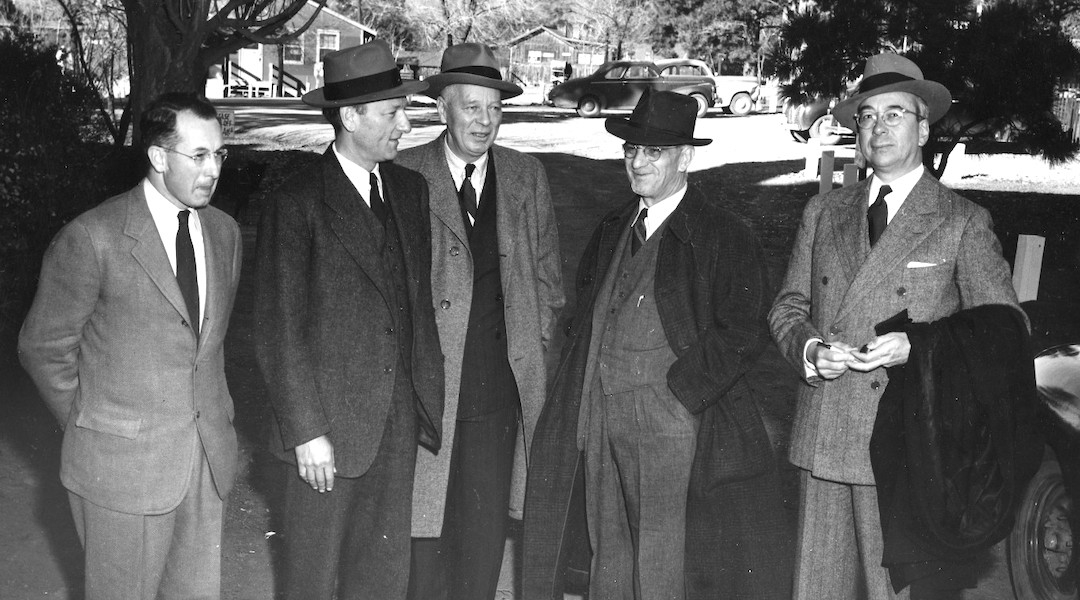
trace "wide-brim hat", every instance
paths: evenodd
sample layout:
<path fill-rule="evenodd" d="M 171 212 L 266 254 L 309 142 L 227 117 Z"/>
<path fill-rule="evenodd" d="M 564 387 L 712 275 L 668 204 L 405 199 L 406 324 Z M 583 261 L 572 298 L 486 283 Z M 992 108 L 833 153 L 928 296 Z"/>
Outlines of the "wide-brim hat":
<path fill-rule="evenodd" d="M 697 115 L 698 104 L 696 100 L 686 95 L 668 91 L 652 92 L 650 88 L 646 88 L 629 118 L 623 117 L 608 117 L 605 122 L 605 127 L 608 132 L 632 144 L 651 146 L 672 146 L 685 145 L 702 146 L 711 143 L 711 139 L 693 137 Z"/>
<path fill-rule="evenodd" d="M 856 129 L 854 117 L 861 102 L 868 97 L 891 92 L 908 92 L 921 98 L 927 103 L 929 111 L 928 122 L 932 124 L 945 115 L 952 103 L 952 96 L 948 89 L 941 83 L 924 79 L 921 69 L 913 61 L 893 53 L 884 53 L 867 58 L 863 77 L 858 87 L 856 94 L 839 103 L 833 108 L 832 113 L 837 121 L 852 130 Z"/>
<path fill-rule="evenodd" d="M 301 99 L 306 104 L 319 107 L 337 107 L 368 103 L 386 99 L 397 98 L 424 91 L 428 86 L 427 82 L 414 81 L 402 82 L 400 71 L 388 44 L 384 40 L 375 39 L 364 44 L 340 50 L 326 54 L 323 59 L 324 86 L 305 94 Z"/>
<path fill-rule="evenodd" d="M 496 89 L 500 91 L 503 100 L 523 94 L 522 88 L 511 82 L 502 79 L 499 63 L 489 46 L 477 43 L 463 43 L 448 47 L 443 53 L 441 60 L 440 73 L 429 77 L 425 80 L 429 85 L 426 95 L 436 99 L 445 87 L 454 84 L 468 84 Z"/>

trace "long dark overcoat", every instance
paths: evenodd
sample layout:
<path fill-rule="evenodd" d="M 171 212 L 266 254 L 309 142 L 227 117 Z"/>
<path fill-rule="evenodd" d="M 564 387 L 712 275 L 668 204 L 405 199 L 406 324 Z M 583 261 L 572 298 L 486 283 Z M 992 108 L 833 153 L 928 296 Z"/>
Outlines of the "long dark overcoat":
<path fill-rule="evenodd" d="M 791 540 L 786 531 L 775 457 L 746 375 L 769 340 L 766 320 L 770 299 L 762 250 L 754 234 L 738 217 L 708 200 L 692 186 L 670 218 L 660 243 L 655 278 L 655 293 L 665 334 L 678 358 L 667 373 L 668 386 L 689 411 L 701 419 L 687 505 L 686 572 L 689 599 L 765 599 L 790 597 Z M 577 274 L 578 308 L 552 389 L 534 434 L 526 500 L 523 565 L 523 595 L 528 600 L 562 599 L 566 566 L 584 539 L 581 468 L 577 425 L 596 294 L 613 258 L 619 236 L 627 233 L 637 205 L 637 199 L 603 219 L 585 251 Z"/>

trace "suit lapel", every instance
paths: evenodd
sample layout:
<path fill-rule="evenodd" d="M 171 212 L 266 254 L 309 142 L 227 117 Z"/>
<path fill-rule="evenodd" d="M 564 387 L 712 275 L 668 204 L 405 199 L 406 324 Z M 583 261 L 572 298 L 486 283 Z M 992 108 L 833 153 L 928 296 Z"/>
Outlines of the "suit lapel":
<path fill-rule="evenodd" d="M 150 212 L 140 183 L 129 193 L 127 216 L 123 232 L 136 241 L 131 251 L 133 257 L 144 270 L 166 299 L 177 311 L 182 318 L 190 320 L 187 308 L 161 238 Z"/>
<path fill-rule="evenodd" d="M 227 244 L 217 223 L 204 212 L 200 216 L 204 245 L 207 280 L 204 284 L 206 288 L 206 298 L 204 310 L 203 328 L 200 333 L 200 340 L 206 339 L 213 331 L 219 322 L 224 323 L 227 316 L 224 312 L 227 303 L 223 302 L 222 295 L 229 289 L 230 279 L 231 258 L 225 254 Z"/>
<path fill-rule="evenodd" d="M 457 237 L 464 248 L 469 249 L 468 238 L 457 198 L 458 192 L 447 162 L 444 150 L 446 131 L 423 148 L 423 165 L 420 169 L 426 173 L 437 173 L 438 176 L 428 180 L 430 195 L 430 212 L 449 229 Z"/>
<path fill-rule="evenodd" d="M 864 297 L 880 287 L 886 277 L 895 276 L 897 269 L 902 269 L 902 263 L 946 218 L 934 181 L 928 174 L 924 175 L 915 186 L 859 270 L 849 289 L 842 306 L 839 317 L 858 305 Z M 867 236 L 864 226 L 863 237 Z"/>

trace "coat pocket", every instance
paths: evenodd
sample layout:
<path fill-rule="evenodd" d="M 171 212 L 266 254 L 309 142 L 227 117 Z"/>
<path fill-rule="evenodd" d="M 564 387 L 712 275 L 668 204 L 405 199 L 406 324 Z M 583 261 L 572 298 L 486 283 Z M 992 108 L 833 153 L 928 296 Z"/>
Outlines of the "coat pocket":
<path fill-rule="evenodd" d="M 133 418 L 110 406 L 96 407 L 83 411 L 76 417 L 75 426 L 128 439 L 135 439 L 140 431 L 142 420 L 138 418 Z"/>

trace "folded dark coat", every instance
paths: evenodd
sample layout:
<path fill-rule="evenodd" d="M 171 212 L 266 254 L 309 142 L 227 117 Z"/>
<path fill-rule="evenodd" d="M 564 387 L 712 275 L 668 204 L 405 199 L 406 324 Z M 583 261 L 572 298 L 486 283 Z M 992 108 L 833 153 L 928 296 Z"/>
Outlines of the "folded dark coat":
<path fill-rule="evenodd" d="M 889 383 L 879 405 L 870 449 L 885 543 L 883 560 L 897 592 L 909 585 L 933 588 L 973 587 L 975 577 L 967 566 L 975 555 L 1004 538 L 1011 529 L 1024 488 L 1042 460 L 1043 444 L 1036 425 L 1037 398 L 1027 328 L 1023 315 L 1012 306 L 988 305 L 964 310 L 935 322 L 904 325 L 911 347 L 907 364 L 889 369 Z"/>

